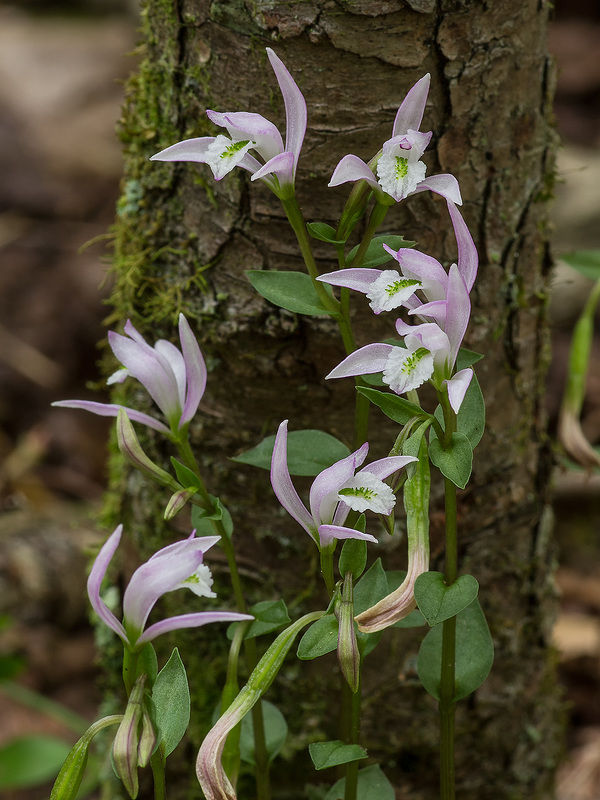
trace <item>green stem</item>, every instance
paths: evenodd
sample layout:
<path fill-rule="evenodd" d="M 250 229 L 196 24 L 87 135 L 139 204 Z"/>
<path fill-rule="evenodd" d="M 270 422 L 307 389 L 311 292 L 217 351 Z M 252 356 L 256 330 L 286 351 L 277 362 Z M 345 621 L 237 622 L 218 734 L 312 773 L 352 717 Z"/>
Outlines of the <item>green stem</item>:
<path fill-rule="evenodd" d="M 439 710 L 440 718 L 440 800 L 454 800 L 455 794 L 454 765 L 454 748 L 455 682 L 456 622 L 456 616 L 443 622 L 441 676 Z M 446 550 L 446 565 L 445 580 L 446 586 L 451 586 L 457 579 L 457 514 L 456 487 L 449 479 L 445 478 Z"/>
<path fill-rule="evenodd" d="M 151 756 L 150 764 L 153 775 L 154 787 L 154 800 L 166 800 L 165 766 L 162 754 L 160 748 Z"/>
<path fill-rule="evenodd" d="M 259 703 L 252 708 L 252 716 L 255 750 L 255 775 L 257 795 L 257 800 L 269 800 L 270 796 L 269 761 L 266 743 L 262 707 Z M 233 544 L 227 533 L 221 520 L 211 520 L 215 533 L 220 536 L 220 545 L 226 556 L 237 609 L 239 613 L 249 613 L 244 595 Z M 182 459 L 186 466 L 194 472 L 198 479 L 199 485 L 198 493 L 208 509 L 213 505 L 200 474 L 199 466 L 192 451 L 187 436 L 177 443 L 178 449 Z M 258 658 L 255 639 L 244 639 L 244 658 L 248 672 L 252 673 L 258 662 Z"/>
<path fill-rule="evenodd" d="M 346 712 L 344 717 L 347 721 L 347 729 L 345 739 L 347 744 L 360 744 L 361 694 L 361 682 L 359 677 L 359 682 L 357 691 L 353 692 L 345 679 L 342 677 L 342 697 Z M 351 761 L 346 766 L 346 774 L 344 800 L 357 800 L 358 770 L 359 766 L 358 761 Z M 363 666 L 361 662 L 359 669 Z"/>
<path fill-rule="evenodd" d="M 324 546 L 320 551 L 320 556 L 321 570 L 330 598 L 332 597 L 335 588 L 335 584 L 333 564 L 333 550 Z"/>
<path fill-rule="evenodd" d="M 366 231 L 355 256 L 349 266 L 354 268 L 362 266 L 366 253 L 374 235 L 383 222 L 390 206 L 376 203 L 372 211 Z"/>

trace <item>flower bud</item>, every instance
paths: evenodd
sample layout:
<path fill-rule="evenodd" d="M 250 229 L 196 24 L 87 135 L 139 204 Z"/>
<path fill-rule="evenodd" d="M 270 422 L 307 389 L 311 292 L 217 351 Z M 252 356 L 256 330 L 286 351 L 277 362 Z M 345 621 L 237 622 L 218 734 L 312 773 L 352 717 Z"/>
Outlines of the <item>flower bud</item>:
<path fill-rule="evenodd" d="M 119 409 L 116 426 L 118 446 L 121 453 L 132 465 L 156 482 L 168 486 L 174 490 L 180 488 L 171 475 L 154 463 L 144 452 L 140 444 L 132 424 L 124 409 Z"/>
<path fill-rule="evenodd" d="M 345 679 L 353 692 L 358 691 L 360 675 L 360 658 L 354 626 L 353 597 L 353 587 L 352 572 L 347 572 L 344 578 L 341 595 L 335 609 L 335 614 L 338 620 L 339 626 L 337 652 L 340 668 Z"/>
<path fill-rule="evenodd" d="M 144 706 L 142 713 L 142 729 L 138 746 L 138 763 L 140 767 L 144 767 L 148 764 L 157 744 L 157 735 L 150 715 Z"/>
<path fill-rule="evenodd" d="M 181 511 L 188 501 L 198 490 L 195 486 L 187 489 L 181 489 L 173 494 L 170 499 L 165 510 L 164 515 L 165 521 L 169 521 Z"/>
<path fill-rule="evenodd" d="M 139 786 L 137 771 L 138 763 L 138 748 L 140 740 L 139 728 L 142 717 L 142 700 L 146 675 L 139 676 L 130 694 L 125 713 L 114 740 L 112 752 L 115 770 L 133 800 L 137 797 Z"/>

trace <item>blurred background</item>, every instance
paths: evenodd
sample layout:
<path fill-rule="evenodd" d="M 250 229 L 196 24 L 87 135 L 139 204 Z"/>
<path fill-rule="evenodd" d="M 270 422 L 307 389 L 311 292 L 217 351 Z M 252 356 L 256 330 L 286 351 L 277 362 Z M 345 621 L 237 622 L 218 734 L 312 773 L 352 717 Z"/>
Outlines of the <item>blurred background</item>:
<path fill-rule="evenodd" d="M 85 396 L 89 382 L 98 382 L 98 341 L 106 335 L 101 321 L 107 315 L 109 238 L 121 173 L 120 147 L 115 131 L 126 77 L 136 67 L 137 11 L 135 0 L 22 0 L 0 6 L 0 799 L 42 800 L 49 794 L 42 766 L 61 759 L 71 743 L 96 715 L 94 648 L 85 592 L 86 547 L 99 536 L 93 525 L 103 491 L 109 420 L 48 407 L 53 399 Z M 558 182 L 553 210 L 553 249 L 557 264 L 551 309 L 553 358 L 548 380 L 548 410 L 554 429 L 564 382 L 571 331 L 593 283 L 560 261 L 571 250 L 600 249 L 600 4 L 595 0 L 558 0 L 550 33 L 550 49 L 559 67 L 555 119 L 562 143 L 558 158 Z M 562 608 L 554 631 L 560 672 L 565 688 L 568 734 L 566 760 L 559 777 L 559 800 L 598 800 L 600 793 L 600 475 L 569 470 L 559 464 L 556 469 L 555 512 L 560 564 L 557 576 Z M 583 429 L 593 445 L 600 445 L 600 343 L 596 340 L 583 415 Z M 40 750 L 38 788 L 20 788 L 18 765 L 26 750 L 19 744 L 22 736 Z M 40 714 L 38 693 L 55 704 Z"/>

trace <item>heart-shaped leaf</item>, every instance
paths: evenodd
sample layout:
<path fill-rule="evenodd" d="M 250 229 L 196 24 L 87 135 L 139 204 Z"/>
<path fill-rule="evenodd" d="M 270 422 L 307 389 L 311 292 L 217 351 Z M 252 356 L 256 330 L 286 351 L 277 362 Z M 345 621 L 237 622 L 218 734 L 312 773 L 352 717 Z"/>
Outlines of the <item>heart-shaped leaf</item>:
<path fill-rule="evenodd" d="M 471 575 L 462 575 L 450 586 L 446 586 L 443 573 L 430 571 L 422 574 L 416 579 L 414 593 L 418 606 L 431 627 L 458 614 L 469 605 L 477 597 L 479 585 L 476 579 Z"/>

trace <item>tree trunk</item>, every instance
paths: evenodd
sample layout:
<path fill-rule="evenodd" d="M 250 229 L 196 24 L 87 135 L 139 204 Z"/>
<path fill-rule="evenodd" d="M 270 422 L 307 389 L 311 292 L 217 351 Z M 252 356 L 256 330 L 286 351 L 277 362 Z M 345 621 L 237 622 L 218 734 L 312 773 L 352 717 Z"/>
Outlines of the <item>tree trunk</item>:
<path fill-rule="evenodd" d="M 193 438 L 212 493 L 221 495 L 234 516 L 247 584 L 257 600 L 282 595 L 296 610 L 315 579 L 314 546 L 294 521 L 279 512 L 265 472 L 234 464 L 226 458 L 257 443 L 287 417 L 294 429 L 317 427 L 350 441 L 354 390 L 350 381 L 325 382 L 322 377 L 341 360 L 342 348 L 331 321 L 297 316 L 271 306 L 254 292 L 243 272 L 248 269 L 302 269 L 295 241 L 275 196 L 238 169 L 217 184 L 205 165 L 150 163 L 148 157 L 176 141 L 213 132 L 204 110 L 255 110 L 283 126 L 283 107 L 263 49 L 273 45 L 307 98 L 309 122 L 296 184 L 305 218 L 335 223 L 347 196 L 347 187 L 325 188 L 338 159 L 350 152 L 368 160 L 389 137 L 396 109 L 410 86 L 427 71 L 433 76 L 422 129 L 435 132 L 427 154 L 429 173 L 452 172 L 461 184 L 464 214 L 481 255 L 468 346 L 486 356 L 476 368 L 487 403 L 488 430 L 476 453 L 472 483 L 459 497 L 461 565 L 481 581 L 480 597 L 497 647 L 492 675 L 475 695 L 458 707 L 457 794 L 464 800 L 550 799 L 561 734 L 560 703 L 548 641 L 555 608 L 552 575 L 553 544 L 546 509 L 550 460 L 542 398 L 547 357 L 546 311 L 549 270 L 545 223 L 554 170 L 550 110 L 553 74 L 546 47 L 547 3 L 532 0 L 492 3 L 463 0 L 316 0 L 309 2 L 146 0 L 142 62 L 130 82 L 121 130 L 125 146 L 125 175 L 115 234 L 114 327 L 129 317 L 149 339 L 172 335 L 178 312 L 183 311 L 196 329 L 211 370 Z M 366 662 L 364 744 L 380 759 L 400 798 L 437 798 L 437 707 L 416 681 L 415 656 L 423 631 L 392 631 L 386 653 Z M 325 716 L 324 726 L 338 713 L 334 656 L 306 665 L 294 661 L 270 691 L 290 720 L 294 744 L 285 769 L 275 768 L 274 784 L 286 785 L 275 797 L 304 797 L 307 743 L 324 736 L 313 720 Z M 166 500 L 119 464 L 113 472 L 109 514 L 125 524 L 137 558 L 174 536 L 159 520 Z M 416 240 L 420 249 L 448 262 L 457 256 L 444 201 L 424 192 L 390 210 L 386 230 Z M 173 754 L 182 779 L 176 797 L 199 796 L 193 773 L 194 750 L 205 733 L 216 696 L 207 683 L 195 691 L 190 743 Z M 223 655 L 213 633 L 183 632 L 182 654 L 192 677 L 217 674 Z M 359 299 L 354 301 L 361 345 L 391 334 L 391 323 L 374 318 Z M 373 458 L 387 454 L 391 433 L 385 419 L 373 410 L 370 431 Z M 433 568 L 439 567 L 443 525 L 434 513 L 432 525 Z M 321 271 L 331 270 L 331 250 L 317 242 L 315 250 Z M 383 554 L 387 565 L 402 567 L 404 547 Z M 163 445 L 145 433 L 144 446 L 156 454 Z M 142 392 L 131 386 L 127 402 L 145 403 Z M 335 726 L 323 734 L 336 739 Z"/>

